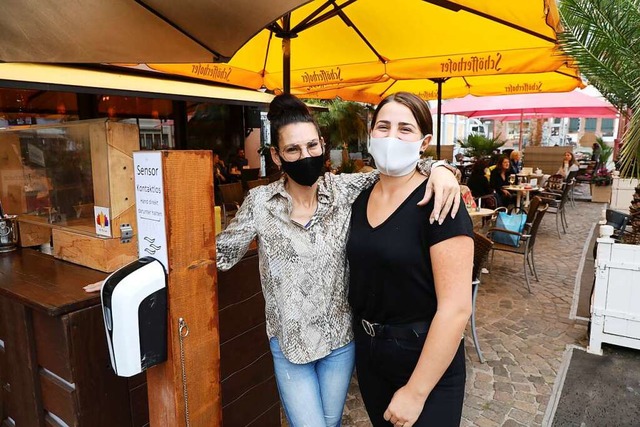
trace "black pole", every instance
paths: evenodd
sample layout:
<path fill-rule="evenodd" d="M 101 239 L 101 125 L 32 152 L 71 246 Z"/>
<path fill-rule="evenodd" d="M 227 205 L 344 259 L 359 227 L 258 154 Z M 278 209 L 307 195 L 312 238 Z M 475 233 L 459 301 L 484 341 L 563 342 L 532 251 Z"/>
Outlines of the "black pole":
<path fill-rule="evenodd" d="M 174 100 L 172 103 L 172 118 L 174 122 L 174 139 L 175 149 L 187 149 L 187 110 L 185 101 L 178 101 Z"/>
<path fill-rule="evenodd" d="M 77 93 L 76 95 L 78 110 L 78 116 L 79 120 L 98 118 L 99 117 L 98 96 L 99 95 L 87 93 Z"/>
<path fill-rule="evenodd" d="M 283 57 L 283 89 L 284 93 L 290 93 L 290 88 L 291 78 L 290 74 L 291 70 L 290 57 L 291 38 L 290 29 L 290 14 L 284 15 L 283 26 L 283 37 L 282 41 Z"/>
<path fill-rule="evenodd" d="M 442 121 L 441 117 L 442 115 L 441 111 L 442 107 L 442 84 L 444 80 L 440 77 L 437 81 L 438 88 L 437 107 L 437 119 L 438 123 L 437 134 L 437 144 L 436 149 L 437 159 L 440 160 L 441 158 L 440 154 L 441 150 L 441 129 Z"/>

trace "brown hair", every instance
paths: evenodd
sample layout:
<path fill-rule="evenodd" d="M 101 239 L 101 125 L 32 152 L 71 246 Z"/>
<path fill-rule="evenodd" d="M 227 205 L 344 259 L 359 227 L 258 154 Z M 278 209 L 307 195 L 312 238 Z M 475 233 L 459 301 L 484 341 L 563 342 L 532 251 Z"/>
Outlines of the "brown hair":
<path fill-rule="evenodd" d="M 373 115 L 371 123 L 371 130 L 373 130 L 377 120 L 378 113 L 383 106 L 390 102 L 396 102 L 408 108 L 412 113 L 418 125 L 423 137 L 433 132 L 433 125 L 431 113 L 426 102 L 416 95 L 408 92 L 397 92 L 384 98 L 377 107 Z"/>

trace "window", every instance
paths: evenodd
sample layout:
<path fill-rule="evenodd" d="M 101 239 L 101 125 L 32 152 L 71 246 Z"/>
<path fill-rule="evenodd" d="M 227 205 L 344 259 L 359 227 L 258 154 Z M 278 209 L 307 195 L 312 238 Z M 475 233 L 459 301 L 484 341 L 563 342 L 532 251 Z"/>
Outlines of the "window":
<path fill-rule="evenodd" d="M 578 132 L 580 127 L 580 119 L 578 118 L 571 118 L 569 121 L 569 132 L 572 133 Z"/>
<path fill-rule="evenodd" d="M 614 126 L 614 119 L 610 119 L 604 118 L 601 121 L 601 130 L 602 136 L 613 136 Z"/>
<path fill-rule="evenodd" d="M 585 132 L 594 132 L 596 131 L 597 119 L 595 118 L 587 118 L 585 121 Z"/>

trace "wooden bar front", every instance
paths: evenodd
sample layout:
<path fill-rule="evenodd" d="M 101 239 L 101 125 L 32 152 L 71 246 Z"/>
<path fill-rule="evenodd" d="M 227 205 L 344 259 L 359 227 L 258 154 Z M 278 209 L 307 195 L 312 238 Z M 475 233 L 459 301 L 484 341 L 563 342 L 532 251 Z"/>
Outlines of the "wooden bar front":
<path fill-rule="evenodd" d="M 88 294 L 82 290 L 83 285 L 103 279 L 106 274 L 59 260 L 31 249 L 20 249 L 15 252 L 0 254 L 0 382 L 0 426 L 10 426 L 8 419 L 13 419 L 18 426 L 59 426 L 56 416 L 70 426 L 100 427 L 148 425 L 146 378 L 144 374 L 128 379 L 116 377 L 110 366 L 98 293 Z M 223 426 L 280 426 L 280 406 L 265 329 L 264 304 L 259 280 L 257 255 L 254 249 L 231 271 L 218 274 L 220 337 L 220 367 Z"/>

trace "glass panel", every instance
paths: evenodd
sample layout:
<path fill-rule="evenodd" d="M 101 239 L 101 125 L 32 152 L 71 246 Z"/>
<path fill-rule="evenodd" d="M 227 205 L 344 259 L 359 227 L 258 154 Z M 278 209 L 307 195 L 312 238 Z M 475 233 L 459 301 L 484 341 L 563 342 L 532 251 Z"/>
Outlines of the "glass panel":
<path fill-rule="evenodd" d="M 614 124 L 614 119 L 610 119 L 605 118 L 601 119 L 601 130 L 602 136 L 613 136 Z"/>
<path fill-rule="evenodd" d="M 587 118 L 585 121 L 585 131 L 588 132 L 595 132 L 597 123 L 597 119 L 595 118 Z"/>
<path fill-rule="evenodd" d="M 93 231 L 93 204 L 94 200 L 89 126 L 75 125 L 65 126 L 33 126 L 25 129 L 0 131 L 0 193 L 6 213 L 30 215 L 44 221 L 61 225 L 74 226 L 86 223 Z"/>
<path fill-rule="evenodd" d="M 578 118 L 570 118 L 569 121 L 569 127 L 568 131 L 571 133 L 578 132 L 580 128 L 580 119 Z"/>

